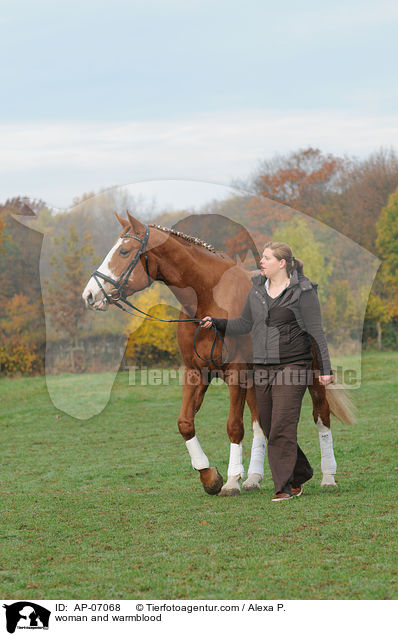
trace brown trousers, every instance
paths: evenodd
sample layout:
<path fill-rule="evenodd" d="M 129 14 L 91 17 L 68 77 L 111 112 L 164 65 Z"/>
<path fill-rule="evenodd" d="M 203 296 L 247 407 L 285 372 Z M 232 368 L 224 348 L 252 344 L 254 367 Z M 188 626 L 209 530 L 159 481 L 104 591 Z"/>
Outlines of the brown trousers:
<path fill-rule="evenodd" d="M 298 362 L 294 363 L 269 365 L 255 365 L 254 372 L 254 380 L 259 414 L 260 424 L 268 441 L 268 459 L 274 483 L 275 493 L 284 492 L 291 494 L 291 488 L 300 486 L 312 477 L 313 471 L 305 455 L 297 444 L 297 428 L 300 415 L 302 400 L 311 376 L 311 362 Z"/>

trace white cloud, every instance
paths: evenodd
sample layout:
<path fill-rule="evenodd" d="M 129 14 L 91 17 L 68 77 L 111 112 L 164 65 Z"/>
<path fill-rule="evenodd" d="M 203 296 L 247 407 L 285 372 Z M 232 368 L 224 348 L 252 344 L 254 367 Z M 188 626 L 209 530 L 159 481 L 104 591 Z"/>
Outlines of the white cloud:
<path fill-rule="evenodd" d="M 72 198 L 84 192 L 111 186 L 152 179 L 189 179 L 229 185 L 232 178 L 243 178 L 254 170 L 259 160 L 310 145 L 340 155 L 364 155 L 382 147 L 398 147 L 398 116 L 380 118 L 341 112 L 293 112 L 281 114 L 277 112 L 249 110 L 237 112 L 221 112 L 176 120 L 116 123 L 62 122 L 10 124 L 0 126 L 0 164 L 1 176 L 0 189 L 3 199 L 20 194 L 41 198 L 55 206 L 64 207 L 70 204 Z"/>

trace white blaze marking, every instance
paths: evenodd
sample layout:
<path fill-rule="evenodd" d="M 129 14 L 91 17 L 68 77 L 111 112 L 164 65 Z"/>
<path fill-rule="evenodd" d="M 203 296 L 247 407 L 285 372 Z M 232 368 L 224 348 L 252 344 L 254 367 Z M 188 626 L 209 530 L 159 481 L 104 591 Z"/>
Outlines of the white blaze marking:
<path fill-rule="evenodd" d="M 116 276 L 110 268 L 110 264 L 113 256 L 120 247 L 122 245 L 123 239 L 120 238 L 108 253 L 103 261 L 99 267 L 97 271 L 115 280 L 116 280 Z M 99 286 L 95 278 L 91 277 L 86 286 L 83 292 L 83 298 L 85 298 L 91 293 L 94 299 L 97 300 L 97 296 L 100 291 L 102 296 L 102 291 Z M 102 286 L 106 281 L 101 281 Z"/>
<path fill-rule="evenodd" d="M 107 276 L 111 278 L 116 279 L 116 275 L 112 271 L 110 268 L 110 264 L 113 256 L 115 253 L 121 246 L 124 240 L 120 238 L 112 248 L 107 255 L 102 263 L 98 269 L 98 271 Z"/>

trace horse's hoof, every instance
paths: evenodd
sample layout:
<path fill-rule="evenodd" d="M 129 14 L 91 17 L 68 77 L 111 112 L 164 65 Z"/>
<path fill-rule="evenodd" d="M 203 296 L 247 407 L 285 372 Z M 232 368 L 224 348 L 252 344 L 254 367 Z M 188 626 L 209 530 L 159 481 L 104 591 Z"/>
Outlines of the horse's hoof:
<path fill-rule="evenodd" d="M 208 468 L 200 470 L 200 478 L 204 489 L 207 494 L 212 495 L 217 495 L 220 491 L 223 485 L 223 479 L 221 475 L 216 468 Z"/>
<path fill-rule="evenodd" d="M 262 477 L 261 475 L 256 473 L 251 473 L 248 477 L 242 484 L 242 489 L 245 491 L 250 491 L 259 490 L 260 488 L 260 482 L 262 481 Z"/>
<path fill-rule="evenodd" d="M 324 486 L 333 487 L 337 487 L 337 485 L 336 483 L 333 475 L 323 474 L 323 478 L 321 483 L 321 487 L 326 487 Z"/>
<path fill-rule="evenodd" d="M 226 489 L 224 486 L 219 493 L 219 496 L 227 497 L 240 495 L 240 489 L 238 488 L 232 488 Z"/>
<path fill-rule="evenodd" d="M 227 481 L 224 485 L 220 492 L 220 496 L 235 496 L 240 494 L 240 486 L 239 481 L 243 475 L 239 474 L 233 476 L 229 476 Z"/>

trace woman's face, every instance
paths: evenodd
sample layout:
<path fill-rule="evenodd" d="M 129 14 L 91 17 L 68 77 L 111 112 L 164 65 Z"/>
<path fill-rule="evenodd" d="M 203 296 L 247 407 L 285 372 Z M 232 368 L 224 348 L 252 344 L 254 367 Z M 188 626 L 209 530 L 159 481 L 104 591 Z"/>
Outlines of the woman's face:
<path fill-rule="evenodd" d="M 261 271 L 264 276 L 271 279 L 285 268 L 286 268 L 286 263 L 285 259 L 280 260 L 275 257 L 271 249 L 272 248 L 265 248 L 260 263 Z"/>

